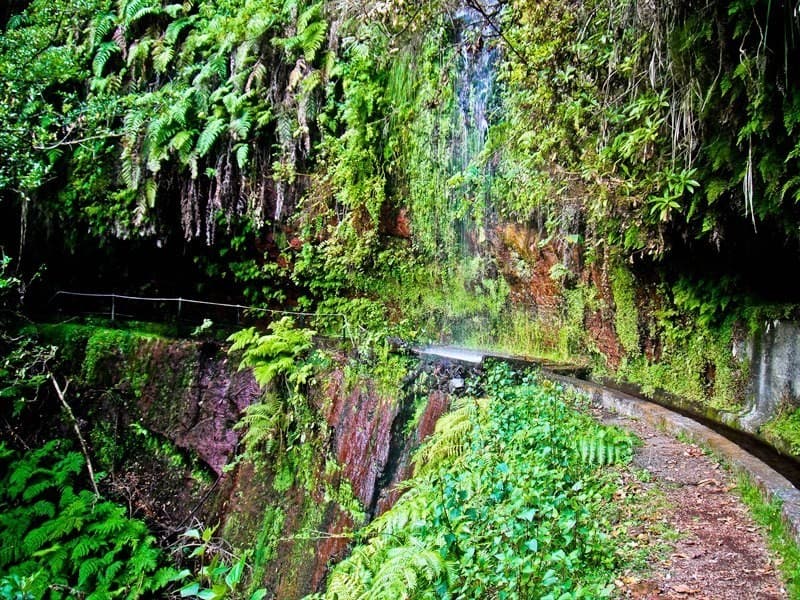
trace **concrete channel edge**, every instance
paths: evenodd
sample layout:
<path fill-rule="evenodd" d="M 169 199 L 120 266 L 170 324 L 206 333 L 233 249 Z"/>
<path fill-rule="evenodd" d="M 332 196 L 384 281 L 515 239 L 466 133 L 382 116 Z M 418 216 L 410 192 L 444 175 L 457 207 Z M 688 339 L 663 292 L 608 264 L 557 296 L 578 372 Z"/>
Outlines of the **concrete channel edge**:
<path fill-rule="evenodd" d="M 716 456 L 732 468 L 735 472 L 745 474 L 760 489 L 767 502 L 777 498 L 781 503 L 782 517 L 796 543 L 800 546 L 800 492 L 790 481 L 759 459 L 751 455 L 731 441 L 707 427 L 691 419 L 663 407 L 622 392 L 610 389 L 598 384 L 566 376 L 549 373 L 543 370 L 542 375 L 546 378 L 587 394 L 594 403 L 622 415 L 641 420 L 676 436 L 682 434 L 694 443 L 706 447 Z"/>

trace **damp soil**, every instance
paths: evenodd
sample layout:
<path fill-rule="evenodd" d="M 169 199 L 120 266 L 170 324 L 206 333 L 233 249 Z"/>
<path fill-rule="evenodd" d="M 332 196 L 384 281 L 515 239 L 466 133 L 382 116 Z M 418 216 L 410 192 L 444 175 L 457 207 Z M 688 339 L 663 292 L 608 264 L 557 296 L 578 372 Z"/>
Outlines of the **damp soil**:
<path fill-rule="evenodd" d="M 645 573 L 627 573 L 616 582 L 619 597 L 637 599 L 692 599 L 701 600 L 784 599 L 789 597 L 782 582 L 775 560 L 768 552 L 765 536 L 735 492 L 736 478 L 695 445 L 682 442 L 640 421 L 600 411 L 597 416 L 607 423 L 619 425 L 636 433 L 642 441 L 633 462 L 640 472 L 634 476 L 634 469 L 625 474 L 625 494 L 641 498 L 660 496 L 663 500 L 648 518 L 650 523 L 631 533 L 652 556 Z"/>

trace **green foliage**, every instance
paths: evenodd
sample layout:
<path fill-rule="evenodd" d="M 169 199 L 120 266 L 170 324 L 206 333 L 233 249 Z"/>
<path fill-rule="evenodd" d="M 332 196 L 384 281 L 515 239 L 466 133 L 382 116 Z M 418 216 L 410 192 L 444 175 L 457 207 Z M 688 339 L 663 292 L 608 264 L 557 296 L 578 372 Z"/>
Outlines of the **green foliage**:
<path fill-rule="evenodd" d="M 786 453 L 795 456 L 800 456 L 800 409 L 790 406 L 782 408 L 775 417 L 760 427 L 760 433 L 774 446 L 781 449 Z"/>
<path fill-rule="evenodd" d="M 123 507 L 97 498 L 89 491 L 76 488 L 85 463 L 81 453 L 69 451 L 68 442 L 54 439 L 41 448 L 29 451 L 21 455 L 0 444 L 0 458 L 4 474 L 0 483 L 0 534 L 6 542 L 0 551 L 0 586 L 13 586 L 19 598 L 34 597 L 64 598 L 79 595 L 97 599 L 110 597 L 139 598 L 163 590 L 176 576 L 176 571 L 169 567 L 143 522 L 128 518 Z"/>
<path fill-rule="evenodd" d="M 272 333 L 261 335 L 254 327 L 242 330 L 230 336 L 228 341 L 233 342 L 228 352 L 241 354 L 240 369 L 252 369 L 257 382 L 263 387 L 269 386 L 276 378 L 281 377 L 295 391 L 305 384 L 313 368 L 308 362 L 295 362 L 313 348 L 312 339 L 315 331 L 296 328 L 292 317 L 284 316 L 279 320 L 271 322 L 268 327 Z"/>
<path fill-rule="evenodd" d="M 615 330 L 622 346 L 630 358 L 640 354 L 639 323 L 639 313 L 636 303 L 636 291 L 634 287 L 635 283 L 631 272 L 623 266 L 619 266 L 611 273 L 611 286 L 615 305 L 614 318 Z"/>
<path fill-rule="evenodd" d="M 719 325 L 701 325 L 693 315 L 671 308 L 653 311 L 648 320 L 648 337 L 656 344 L 657 354 L 650 357 L 642 355 L 623 364 L 616 375 L 619 379 L 639 383 L 647 394 L 660 390 L 666 390 L 677 397 L 683 398 L 708 411 L 732 411 L 740 407 L 743 396 L 743 389 L 748 375 L 747 366 L 732 354 L 735 332 L 734 320 L 729 318 Z"/>
<path fill-rule="evenodd" d="M 291 317 L 284 317 L 269 324 L 270 333 L 262 335 L 254 328 L 245 329 L 230 336 L 231 345 L 229 353 L 241 355 L 239 369 L 251 369 L 256 380 L 266 391 L 263 401 L 248 408 L 236 428 L 246 430 L 243 440 L 247 454 L 253 457 L 287 457 L 286 468 L 295 469 L 305 463 L 302 446 L 307 440 L 311 440 L 317 419 L 315 412 L 309 403 L 306 386 L 314 371 L 314 363 L 309 358 L 314 331 L 296 328 Z"/>
<path fill-rule="evenodd" d="M 601 597 L 612 595 L 614 571 L 618 564 L 615 544 L 609 535 L 614 517 L 609 504 L 615 489 L 611 472 L 599 465 L 629 460 L 632 437 L 617 430 L 605 428 L 572 407 L 573 399 L 553 385 L 527 376 L 520 379 L 503 365 L 490 370 L 483 384 L 488 394 L 485 400 L 464 399 L 437 427 L 437 432 L 416 456 L 417 472 L 397 504 L 362 531 L 363 542 L 332 572 L 323 598 L 370 598 Z M 578 440 L 585 440 L 588 447 L 603 448 L 603 458 L 582 457 Z"/>
<path fill-rule="evenodd" d="M 207 527 L 202 530 L 191 528 L 183 532 L 180 537 L 180 550 L 186 560 L 196 562 L 194 570 L 184 569 L 175 578 L 183 583 L 179 593 L 181 598 L 195 598 L 201 600 L 236 600 L 240 599 L 261 600 L 267 595 L 266 589 L 260 588 L 251 593 L 245 593 L 247 574 L 247 554 L 238 558 L 225 551 L 223 542 L 214 536 L 216 529 Z"/>
<path fill-rule="evenodd" d="M 800 549 L 782 517 L 780 501 L 775 499 L 770 502 L 765 501 L 761 489 L 746 477 L 740 476 L 738 483 L 737 490 L 744 502 L 750 509 L 752 516 L 759 526 L 765 530 L 771 552 L 774 556 L 786 583 L 787 590 L 790 598 L 800 597 Z"/>

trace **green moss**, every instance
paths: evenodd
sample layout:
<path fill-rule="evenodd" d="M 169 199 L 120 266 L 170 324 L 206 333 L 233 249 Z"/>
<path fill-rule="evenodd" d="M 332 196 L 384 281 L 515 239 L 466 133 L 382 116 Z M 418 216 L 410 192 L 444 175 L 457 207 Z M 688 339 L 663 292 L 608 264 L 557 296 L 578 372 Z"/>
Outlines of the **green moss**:
<path fill-rule="evenodd" d="M 718 411 L 734 411 L 741 406 L 742 388 L 747 376 L 747 367 L 732 356 L 733 326 L 730 321 L 720 326 L 702 325 L 685 315 L 670 311 L 660 315 L 652 315 L 657 321 L 654 334 L 661 349 L 660 355 L 653 362 L 641 355 L 630 361 L 623 363 L 617 373 L 617 378 L 641 385 L 646 393 L 662 390 L 691 401 L 697 407 L 711 410 L 711 416 Z"/>
<path fill-rule="evenodd" d="M 611 286 L 615 306 L 614 319 L 614 326 L 621 345 L 630 359 L 640 354 L 639 320 L 638 310 L 636 304 L 635 282 L 632 273 L 623 266 L 618 266 L 611 271 Z"/>
<path fill-rule="evenodd" d="M 281 508 L 273 506 L 267 506 L 264 511 L 261 526 L 254 544 L 252 558 L 253 571 L 251 581 L 251 592 L 260 587 L 266 576 L 269 565 L 276 558 L 278 547 L 282 534 L 286 517 L 285 513 Z"/>
<path fill-rule="evenodd" d="M 80 373 L 81 384 L 97 387 L 111 387 L 114 380 L 121 380 L 126 382 L 136 395 L 140 394 L 149 375 L 143 365 L 144 353 L 139 352 L 143 346 L 161 338 L 150 331 L 126 328 L 122 329 L 80 324 L 66 323 L 40 325 L 38 329 L 43 341 L 59 347 L 59 357 L 68 372 Z"/>
<path fill-rule="evenodd" d="M 325 467 L 325 478 L 324 485 L 326 502 L 335 502 L 343 512 L 347 513 L 352 518 L 355 523 L 360 523 L 364 521 L 366 515 L 364 507 L 354 493 L 350 481 L 345 477 L 334 477 L 341 473 L 342 467 L 334 458 L 330 457 L 326 462 Z M 334 485 L 329 482 L 333 478 L 339 479 L 338 485 Z"/>
<path fill-rule="evenodd" d="M 762 426 L 760 431 L 769 442 L 778 447 L 784 449 L 795 456 L 800 456 L 800 408 L 791 407 L 783 410 L 773 419 Z"/>

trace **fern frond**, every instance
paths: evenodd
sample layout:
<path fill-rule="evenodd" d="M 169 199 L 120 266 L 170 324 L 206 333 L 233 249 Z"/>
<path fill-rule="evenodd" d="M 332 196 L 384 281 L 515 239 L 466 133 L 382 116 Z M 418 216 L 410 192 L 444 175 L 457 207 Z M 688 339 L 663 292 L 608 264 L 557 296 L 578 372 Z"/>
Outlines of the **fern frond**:
<path fill-rule="evenodd" d="M 83 561 L 78 572 L 78 584 L 80 587 L 84 587 L 91 577 L 95 576 L 104 566 L 104 560 L 100 557 L 93 557 Z"/>
<path fill-rule="evenodd" d="M 194 140 L 196 135 L 195 131 L 182 130 L 175 135 L 170 142 L 169 146 L 172 150 L 177 152 L 181 163 L 187 165 L 190 159 L 194 145 Z"/>
<path fill-rule="evenodd" d="M 89 535 L 80 537 L 72 548 L 71 559 L 76 562 L 80 561 L 87 556 L 95 552 L 100 546 L 100 540 L 101 538 Z"/>
<path fill-rule="evenodd" d="M 111 56 L 121 51 L 116 42 L 110 41 L 109 42 L 105 42 L 100 45 L 96 54 L 95 55 L 92 65 L 93 74 L 97 77 L 101 77 L 104 68 Z"/>
<path fill-rule="evenodd" d="M 241 140 L 246 138 L 252 125 L 252 119 L 249 112 L 245 111 L 237 118 L 231 121 L 230 126 L 230 131 L 234 139 Z"/>
<path fill-rule="evenodd" d="M 142 38 L 130 46 L 127 57 L 127 64 L 129 67 L 133 66 L 137 66 L 141 69 L 143 69 L 149 59 L 152 46 L 155 42 L 150 38 Z"/>
<path fill-rule="evenodd" d="M 604 466 L 629 462 L 632 456 L 633 446 L 633 439 L 626 433 L 614 435 L 614 430 L 603 430 L 593 435 L 581 437 L 575 441 L 575 450 L 583 463 L 598 466 Z"/>
<path fill-rule="evenodd" d="M 268 456 L 272 454 L 276 445 L 281 440 L 281 433 L 289 424 L 288 419 L 290 414 L 276 394 L 269 394 L 262 403 L 249 406 L 245 414 L 236 425 L 236 429 L 247 429 L 242 441 L 249 452 L 258 452 Z"/>
<path fill-rule="evenodd" d="M 469 439 L 474 428 L 484 422 L 487 416 L 488 400 L 482 399 L 463 398 L 454 403 L 451 411 L 440 418 L 436 425 L 434 435 L 416 454 L 413 459 L 416 474 L 423 476 L 438 470 L 440 466 L 463 454 L 467 449 Z"/>
<path fill-rule="evenodd" d="M 109 12 L 98 14 L 94 19 L 90 34 L 90 39 L 89 43 L 92 48 L 97 47 L 113 28 L 116 22 L 116 18 L 114 14 Z"/>
<path fill-rule="evenodd" d="M 123 15 L 126 26 L 130 28 L 146 16 L 161 13 L 161 5 L 153 0 L 131 0 L 126 4 Z"/>
<path fill-rule="evenodd" d="M 170 45 L 174 45 L 178 40 L 182 32 L 193 25 L 197 17 L 195 14 L 190 16 L 184 17 L 174 20 L 167 27 L 164 36 L 165 42 Z"/>
<path fill-rule="evenodd" d="M 222 133 L 227 129 L 227 125 L 223 119 L 217 117 L 210 120 L 198 138 L 196 149 L 197 154 L 201 157 L 206 156 L 213 146 L 218 140 Z"/>
<path fill-rule="evenodd" d="M 242 172 L 245 168 L 249 159 L 249 146 L 245 144 L 239 144 L 236 148 L 235 152 L 237 165 Z"/>
<path fill-rule="evenodd" d="M 162 74 L 166 72 L 174 56 L 174 48 L 170 45 L 166 45 L 162 44 L 156 48 L 153 53 L 153 66 L 157 73 Z"/>
<path fill-rule="evenodd" d="M 319 49 L 321 48 L 326 36 L 327 30 L 327 24 L 323 21 L 317 21 L 305 27 L 299 37 L 299 44 L 306 62 L 312 63 Z"/>

